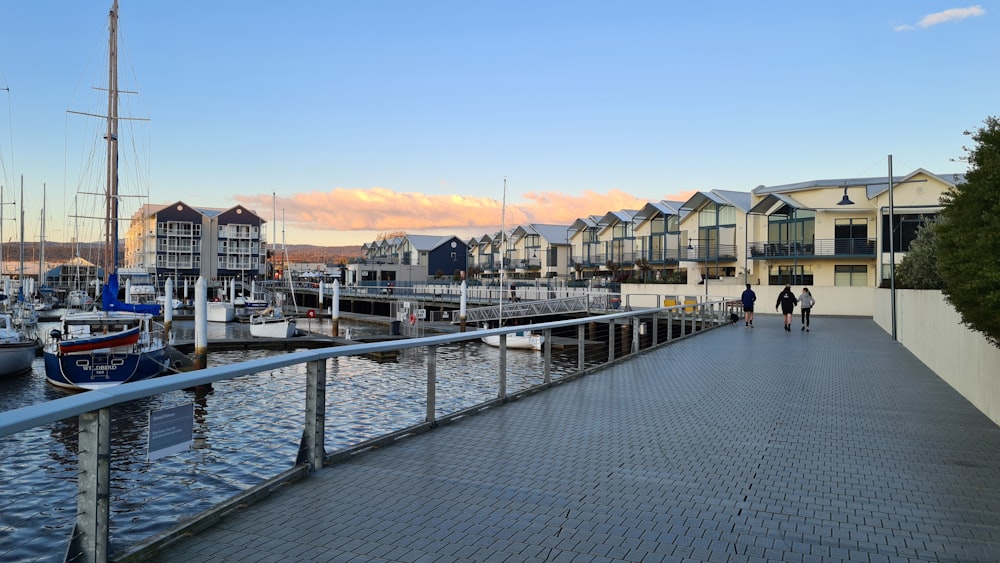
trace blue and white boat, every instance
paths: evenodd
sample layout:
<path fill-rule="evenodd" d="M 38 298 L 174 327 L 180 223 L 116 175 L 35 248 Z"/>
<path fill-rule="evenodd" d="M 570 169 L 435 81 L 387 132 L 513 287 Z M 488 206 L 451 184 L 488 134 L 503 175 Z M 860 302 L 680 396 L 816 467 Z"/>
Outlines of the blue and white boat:
<path fill-rule="evenodd" d="M 119 286 L 117 273 L 118 261 L 118 208 L 119 192 L 118 155 L 119 133 L 118 129 L 117 38 L 118 4 L 115 0 L 110 13 L 109 54 L 108 114 L 106 120 L 107 165 L 105 219 L 106 244 L 105 255 L 111 258 L 102 295 L 102 310 L 70 313 L 63 317 L 61 328 L 52 330 L 43 351 L 46 379 L 53 385 L 76 390 L 98 389 L 156 376 L 164 372 L 168 364 L 166 339 L 162 326 L 154 322 L 153 317 L 161 312 L 158 304 L 124 303 L 118 300 Z"/>

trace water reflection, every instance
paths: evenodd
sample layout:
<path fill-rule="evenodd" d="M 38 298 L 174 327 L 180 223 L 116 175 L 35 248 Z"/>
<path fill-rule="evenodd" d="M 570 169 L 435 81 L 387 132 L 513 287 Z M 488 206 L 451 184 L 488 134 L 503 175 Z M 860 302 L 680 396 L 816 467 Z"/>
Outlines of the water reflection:
<path fill-rule="evenodd" d="M 209 387 L 173 392 L 116 406 L 111 411 L 112 450 L 111 521 L 113 553 L 206 509 L 294 465 L 304 420 L 305 364 L 218 382 Z M 0 439 L 0 546 L 0 560 L 60 560 L 75 522 L 78 422 L 74 418 Z M 426 348 L 401 350 L 392 360 L 360 356 L 328 360 L 326 451 L 331 452 L 422 422 L 426 414 Z M 437 416 L 444 416 L 498 396 L 499 351 L 474 341 L 437 347 Z M 196 408 L 192 450 L 152 462 L 146 461 L 149 412 L 192 402 Z M 0 380 L 0 411 L 48 401 L 71 393 L 46 384 L 40 358 L 31 373 Z M 509 393 L 542 382 L 542 357 L 538 352 L 511 350 L 507 360 Z M 211 352 L 208 365 L 220 365 L 262 358 L 285 351 L 241 350 Z M 209 323 L 209 339 L 249 337 L 246 325 Z M 386 333 L 385 327 L 342 322 L 356 335 Z M 175 337 L 181 341 L 194 339 L 193 322 L 175 322 Z M 575 350 L 568 360 L 553 358 L 553 372 L 558 375 L 559 366 L 575 366 Z M 329 334 L 330 322 L 314 320 L 314 332 Z"/>

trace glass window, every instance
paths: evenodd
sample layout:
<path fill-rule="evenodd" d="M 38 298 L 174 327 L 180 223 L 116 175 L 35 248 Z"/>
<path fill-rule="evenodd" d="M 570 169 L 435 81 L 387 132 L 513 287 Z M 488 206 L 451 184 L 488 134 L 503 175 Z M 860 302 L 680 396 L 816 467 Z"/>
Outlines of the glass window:
<path fill-rule="evenodd" d="M 863 287 L 868 285 L 867 272 L 867 265 L 835 265 L 834 269 L 835 273 L 834 286 L 842 286 Z"/>

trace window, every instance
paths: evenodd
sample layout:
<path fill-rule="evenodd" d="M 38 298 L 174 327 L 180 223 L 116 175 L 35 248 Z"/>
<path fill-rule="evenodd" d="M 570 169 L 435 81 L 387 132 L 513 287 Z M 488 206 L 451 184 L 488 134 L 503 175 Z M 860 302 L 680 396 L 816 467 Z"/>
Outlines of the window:
<path fill-rule="evenodd" d="M 868 241 L 868 219 L 858 218 L 852 219 L 835 219 L 835 245 L 834 249 L 836 254 L 855 254 L 870 255 L 874 254 L 874 245 Z"/>
<path fill-rule="evenodd" d="M 894 227 L 893 231 L 895 235 L 893 242 L 893 252 L 906 252 L 914 239 L 919 228 L 936 218 L 938 214 L 902 214 L 896 213 L 894 216 Z M 889 215 L 882 215 L 882 252 L 890 252 L 889 245 L 889 237 L 885 235 L 889 232 Z"/>
<path fill-rule="evenodd" d="M 868 285 L 867 272 L 867 265 L 835 265 L 834 270 L 834 286 L 841 286 L 863 287 Z"/>
<path fill-rule="evenodd" d="M 799 285 L 814 285 L 814 276 L 811 268 L 800 265 L 783 265 L 769 270 L 769 285 L 782 285 L 786 284 Z"/>

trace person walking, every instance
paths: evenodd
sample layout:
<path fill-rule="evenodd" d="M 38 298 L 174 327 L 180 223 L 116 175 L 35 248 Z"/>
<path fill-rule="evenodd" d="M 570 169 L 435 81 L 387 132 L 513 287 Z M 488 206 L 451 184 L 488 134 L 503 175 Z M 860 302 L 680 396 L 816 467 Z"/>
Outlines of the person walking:
<path fill-rule="evenodd" d="M 754 305 L 756 298 L 756 294 L 751 288 L 751 284 L 747 283 L 745 291 L 742 293 L 741 297 L 745 320 L 745 326 L 753 328 Z"/>
<path fill-rule="evenodd" d="M 808 288 L 804 287 L 798 299 L 800 303 L 801 322 L 802 324 L 801 330 L 807 332 L 809 331 L 811 308 L 814 306 L 816 302 Z"/>
<path fill-rule="evenodd" d="M 784 288 L 779 294 L 776 303 L 776 311 L 780 308 L 784 318 L 784 330 L 791 333 L 792 316 L 794 311 L 794 307 L 799 303 L 791 289 L 789 284 L 786 284 Z"/>

